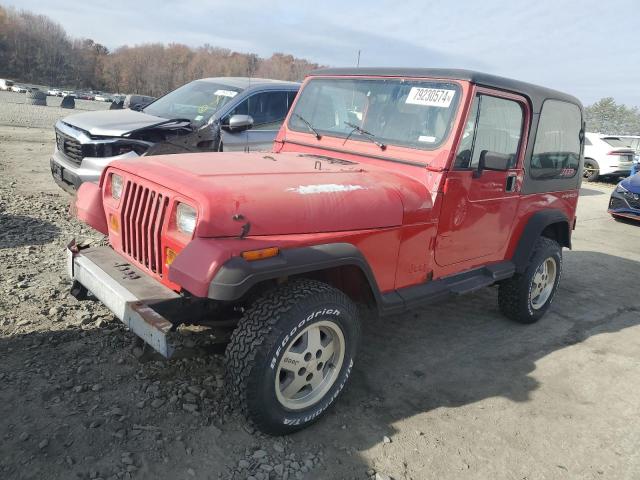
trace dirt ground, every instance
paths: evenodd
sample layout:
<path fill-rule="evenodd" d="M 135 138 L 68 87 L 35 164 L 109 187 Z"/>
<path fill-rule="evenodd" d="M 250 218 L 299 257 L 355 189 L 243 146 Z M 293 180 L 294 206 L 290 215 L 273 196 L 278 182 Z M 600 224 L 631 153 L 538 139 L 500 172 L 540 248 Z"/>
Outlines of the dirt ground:
<path fill-rule="evenodd" d="M 612 184 L 587 185 L 582 191 L 573 251 L 566 251 L 563 277 L 556 300 L 545 319 L 532 327 L 512 324 L 498 313 L 495 287 L 386 319 L 365 318 L 361 349 L 351 382 L 334 409 L 313 427 L 287 438 L 271 438 L 252 431 L 225 398 L 220 353 L 198 347 L 200 339 L 186 339 L 193 347 L 189 356 L 167 362 L 139 349 L 130 333 L 98 303 L 76 301 L 69 294 L 64 269 L 63 245 L 73 237 L 100 241 L 100 237 L 67 216 L 69 197 L 50 180 L 48 161 L 54 142 L 52 130 L 0 125 L 0 440 L 0 479 L 284 479 L 640 479 L 640 304 L 636 282 L 640 265 L 640 225 L 612 220 L 605 212 Z"/>

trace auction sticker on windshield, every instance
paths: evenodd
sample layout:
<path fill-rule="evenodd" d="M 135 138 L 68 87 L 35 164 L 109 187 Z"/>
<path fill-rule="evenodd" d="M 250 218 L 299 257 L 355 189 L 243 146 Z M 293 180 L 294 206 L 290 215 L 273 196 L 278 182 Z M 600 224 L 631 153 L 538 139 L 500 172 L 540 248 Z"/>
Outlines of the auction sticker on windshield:
<path fill-rule="evenodd" d="M 412 87 L 406 100 L 405 103 L 410 104 L 445 108 L 449 107 L 455 95 L 455 90 L 443 89 L 428 88 Z"/>
<path fill-rule="evenodd" d="M 229 90 L 226 90 L 220 89 L 213 92 L 218 96 L 235 97 L 237 94 L 237 92 Z"/>

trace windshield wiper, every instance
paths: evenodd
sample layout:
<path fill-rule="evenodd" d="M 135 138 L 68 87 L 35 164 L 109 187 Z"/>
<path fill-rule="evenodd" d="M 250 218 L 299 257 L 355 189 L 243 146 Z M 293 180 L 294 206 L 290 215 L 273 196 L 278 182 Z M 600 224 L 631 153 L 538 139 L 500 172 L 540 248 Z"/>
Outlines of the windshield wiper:
<path fill-rule="evenodd" d="M 343 121 L 347 126 L 352 127 L 351 131 L 345 139 L 343 145 L 350 139 L 354 132 L 358 132 L 366 138 L 376 145 L 382 150 L 386 150 L 386 145 L 383 143 L 376 140 L 376 136 L 370 132 L 369 132 L 354 124 L 347 121 Z"/>
<path fill-rule="evenodd" d="M 309 130 L 315 134 L 317 140 L 320 140 L 322 137 L 319 132 L 315 129 L 311 123 L 299 114 L 295 113 L 294 116 L 301 120 L 307 127 Z"/>

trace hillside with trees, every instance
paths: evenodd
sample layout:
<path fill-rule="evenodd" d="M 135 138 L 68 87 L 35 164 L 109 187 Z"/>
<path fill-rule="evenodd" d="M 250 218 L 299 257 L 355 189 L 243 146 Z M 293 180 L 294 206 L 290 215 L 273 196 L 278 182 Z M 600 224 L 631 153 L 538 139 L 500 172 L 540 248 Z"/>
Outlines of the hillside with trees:
<path fill-rule="evenodd" d="M 282 53 L 275 53 L 269 58 L 261 58 L 256 54 L 235 52 L 228 49 L 207 45 L 195 48 L 180 44 L 150 44 L 120 47 L 112 51 L 94 40 L 73 38 L 68 35 L 62 26 L 46 16 L 0 6 L 0 78 L 9 78 L 17 81 L 76 89 L 89 89 L 159 96 L 193 79 L 211 76 L 252 76 L 291 80 L 300 80 L 319 65 Z"/>

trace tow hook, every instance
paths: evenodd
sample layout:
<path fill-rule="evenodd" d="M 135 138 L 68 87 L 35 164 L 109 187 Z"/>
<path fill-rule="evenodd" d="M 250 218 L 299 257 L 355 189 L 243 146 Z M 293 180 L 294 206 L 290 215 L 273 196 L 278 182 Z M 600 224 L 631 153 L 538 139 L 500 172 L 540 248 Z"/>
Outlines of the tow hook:
<path fill-rule="evenodd" d="M 81 283 L 76 280 L 74 280 L 70 291 L 71 295 L 80 301 L 87 300 L 88 298 L 88 290 Z M 88 245 L 77 244 L 75 239 L 72 239 L 67 246 L 67 250 L 72 253 L 68 258 L 68 262 L 70 262 L 70 269 L 71 275 L 73 278 L 73 257 L 81 250 L 88 247 Z"/>

